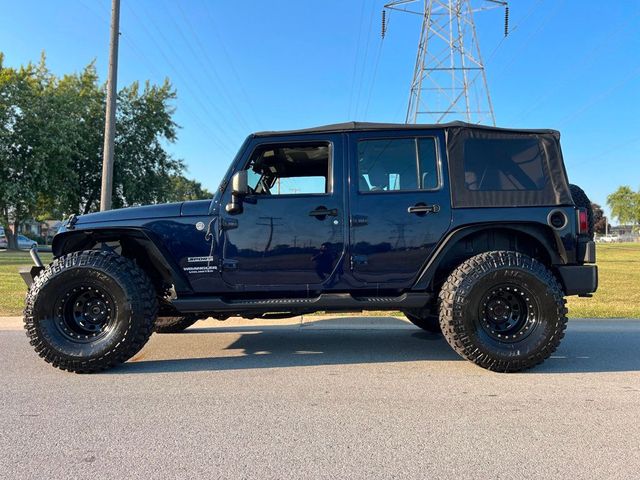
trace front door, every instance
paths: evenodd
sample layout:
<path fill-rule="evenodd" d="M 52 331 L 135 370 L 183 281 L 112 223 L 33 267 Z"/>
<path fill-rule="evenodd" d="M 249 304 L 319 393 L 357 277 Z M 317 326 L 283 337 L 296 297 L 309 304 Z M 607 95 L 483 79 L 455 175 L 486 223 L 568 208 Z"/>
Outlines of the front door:
<path fill-rule="evenodd" d="M 252 142 L 241 165 L 248 170 L 250 193 L 243 201 L 241 213 L 233 215 L 221 212 L 220 226 L 223 230 L 221 250 L 222 256 L 222 279 L 235 289 L 248 290 L 276 289 L 280 286 L 288 291 L 320 291 L 334 280 L 338 265 L 344 254 L 346 229 L 343 190 L 344 169 L 342 139 L 340 135 L 284 137 L 276 142 L 272 138 L 267 142 L 258 138 Z M 223 206 L 231 200 L 228 186 L 223 198 Z"/>
<path fill-rule="evenodd" d="M 351 245 L 350 262 L 353 277 L 361 288 L 384 288 L 403 289 L 411 286 L 436 245 L 448 229 L 451 219 L 450 201 L 447 177 L 441 157 L 444 147 L 444 138 L 441 132 L 427 131 L 406 131 L 396 135 L 367 132 L 350 136 L 349 148 L 351 177 L 350 194 L 351 211 L 350 226 Z"/>

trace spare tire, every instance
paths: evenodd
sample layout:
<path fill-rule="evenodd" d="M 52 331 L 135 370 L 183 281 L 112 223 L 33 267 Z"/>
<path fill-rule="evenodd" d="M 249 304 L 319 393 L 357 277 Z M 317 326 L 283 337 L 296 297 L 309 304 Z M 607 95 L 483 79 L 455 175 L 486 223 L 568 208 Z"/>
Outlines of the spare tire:
<path fill-rule="evenodd" d="M 588 237 L 593 240 L 594 236 L 594 216 L 592 204 L 591 202 L 585 193 L 579 186 L 572 184 L 569 185 L 571 195 L 575 205 L 577 207 L 586 209 L 587 213 L 588 229 Z"/>

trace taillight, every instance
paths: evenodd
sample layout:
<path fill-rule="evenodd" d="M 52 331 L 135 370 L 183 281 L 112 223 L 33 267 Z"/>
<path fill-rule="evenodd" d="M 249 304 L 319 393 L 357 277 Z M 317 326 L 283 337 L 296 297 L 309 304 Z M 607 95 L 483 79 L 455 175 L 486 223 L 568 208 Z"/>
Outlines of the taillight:
<path fill-rule="evenodd" d="M 578 233 L 581 234 L 588 234 L 588 221 L 587 210 L 584 208 L 578 208 Z"/>

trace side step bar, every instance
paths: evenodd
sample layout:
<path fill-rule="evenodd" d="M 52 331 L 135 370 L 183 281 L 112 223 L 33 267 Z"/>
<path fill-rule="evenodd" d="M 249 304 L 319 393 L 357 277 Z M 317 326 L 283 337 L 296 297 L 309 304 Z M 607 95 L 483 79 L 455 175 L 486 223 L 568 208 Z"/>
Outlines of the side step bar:
<path fill-rule="evenodd" d="M 174 308 L 182 313 L 203 312 L 230 313 L 300 311 L 308 312 L 322 310 L 330 311 L 369 310 L 373 309 L 382 310 L 387 310 L 424 307 L 431 299 L 431 295 L 426 293 L 405 293 L 395 297 L 373 297 L 369 296 L 357 297 L 344 293 L 330 293 L 311 298 L 256 299 L 252 300 L 225 300 L 219 297 L 196 297 L 178 298 L 172 301 Z"/>

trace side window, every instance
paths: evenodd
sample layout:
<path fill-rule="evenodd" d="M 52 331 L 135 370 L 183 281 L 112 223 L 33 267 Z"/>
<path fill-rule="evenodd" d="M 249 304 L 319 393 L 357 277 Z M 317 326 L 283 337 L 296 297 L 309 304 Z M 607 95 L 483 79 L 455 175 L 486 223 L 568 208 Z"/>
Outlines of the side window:
<path fill-rule="evenodd" d="M 543 189 L 545 185 L 545 178 L 542 152 L 538 140 L 526 138 L 502 139 L 467 139 L 464 144 L 464 165 L 465 185 L 468 190 L 475 191 L 516 191 L 539 190 Z"/>
<path fill-rule="evenodd" d="M 361 140 L 357 145 L 359 184 L 359 192 L 404 191 L 427 190 L 438 188 L 439 182 L 435 138 L 400 138 L 398 139 L 370 140 Z"/>
<path fill-rule="evenodd" d="M 327 142 L 314 143 L 271 144 L 258 147 L 253 153 L 247 167 L 248 173 L 248 183 L 253 194 L 260 195 L 322 194 L 329 193 L 330 189 L 329 173 L 330 169 L 330 147 Z"/>

